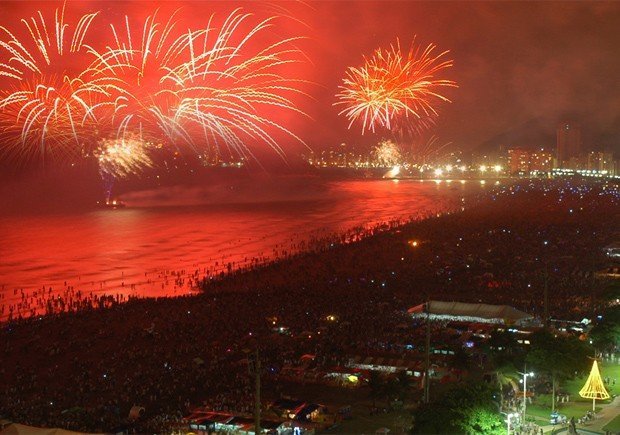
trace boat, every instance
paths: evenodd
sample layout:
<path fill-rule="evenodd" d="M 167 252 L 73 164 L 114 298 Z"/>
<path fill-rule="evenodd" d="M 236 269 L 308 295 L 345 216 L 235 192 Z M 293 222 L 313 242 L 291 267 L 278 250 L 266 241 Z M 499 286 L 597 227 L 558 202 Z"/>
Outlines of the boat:
<path fill-rule="evenodd" d="M 110 209 L 116 209 L 123 208 L 127 205 L 125 203 L 119 200 L 115 199 L 108 199 L 104 202 L 99 202 L 97 203 L 100 207 Z"/>

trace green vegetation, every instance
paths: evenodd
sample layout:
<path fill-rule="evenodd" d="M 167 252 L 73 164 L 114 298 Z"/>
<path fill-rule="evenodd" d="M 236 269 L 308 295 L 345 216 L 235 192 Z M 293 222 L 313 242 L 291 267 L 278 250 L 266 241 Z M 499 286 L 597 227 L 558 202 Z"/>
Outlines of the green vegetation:
<path fill-rule="evenodd" d="M 497 403 L 494 398 L 494 391 L 486 384 L 477 383 L 456 387 L 448 391 L 440 400 L 427 404 L 421 405 L 414 413 L 414 428 L 412 433 L 437 434 L 451 433 L 456 434 L 474 434 L 497 435 L 505 433 L 504 422 Z"/>
<path fill-rule="evenodd" d="M 532 345 L 526 357 L 528 367 L 532 367 L 537 372 L 548 376 L 552 385 L 552 391 L 551 410 L 555 410 L 555 400 L 556 392 L 560 383 L 565 380 L 574 378 L 576 373 L 585 373 L 588 369 L 590 365 L 589 355 L 593 355 L 593 350 L 585 343 L 574 337 L 556 336 L 545 330 L 532 334 L 530 341 Z"/>
<path fill-rule="evenodd" d="M 612 350 L 616 348 L 620 345 L 620 306 L 615 306 L 607 309 L 604 313 L 602 320 L 597 323 L 591 331 L 589 335 L 593 342 L 594 346 L 598 349 L 606 351 Z"/>
<path fill-rule="evenodd" d="M 612 364 L 608 362 L 601 362 L 599 366 L 602 378 L 616 379 L 616 385 L 606 385 L 606 389 L 612 396 L 620 394 L 620 364 Z M 584 375 L 565 382 L 563 388 L 571 397 L 571 401 L 573 400 L 584 401 L 590 403 L 592 402 L 588 399 L 582 399 L 578 394 L 579 390 L 583 387 L 588 375 Z M 605 403 L 606 401 L 601 402 Z"/>

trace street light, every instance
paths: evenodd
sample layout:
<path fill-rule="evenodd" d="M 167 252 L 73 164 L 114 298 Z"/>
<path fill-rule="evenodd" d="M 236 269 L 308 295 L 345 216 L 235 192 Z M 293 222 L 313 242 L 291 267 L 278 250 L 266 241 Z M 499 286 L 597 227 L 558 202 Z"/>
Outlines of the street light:
<path fill-rule="evenodd" d="M 513 418 L 518 417 L 518 413 L 514 412 L 516 413 L 508 413 L 507 416 L 507 435 L 510 435 L 511 425 L 511 418 Z"/>
<path fill-rule="evenodd" d="M 523 373 L 524 372 L 517 372 L 524 377 L 520 380 L 523 384 L 523 411 L 522 424 L 524 424 L 526 420 L 525 421 L 526 411 L 526 403 L 527 381 L 527 377 L 533 377 L 535 373 L 531 372 L 527 372 Z"/>

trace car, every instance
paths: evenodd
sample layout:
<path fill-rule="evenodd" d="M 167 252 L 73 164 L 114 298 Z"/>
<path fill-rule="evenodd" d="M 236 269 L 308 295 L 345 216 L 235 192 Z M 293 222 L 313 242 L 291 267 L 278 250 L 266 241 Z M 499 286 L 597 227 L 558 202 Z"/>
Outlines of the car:
<path fill-rule="evenodd" d="M 550 419 L 550 424 L 554 425 L 559 424 L 565 424 L 567 421 L 567 416 L 555 412 L 551 414 Z"/>

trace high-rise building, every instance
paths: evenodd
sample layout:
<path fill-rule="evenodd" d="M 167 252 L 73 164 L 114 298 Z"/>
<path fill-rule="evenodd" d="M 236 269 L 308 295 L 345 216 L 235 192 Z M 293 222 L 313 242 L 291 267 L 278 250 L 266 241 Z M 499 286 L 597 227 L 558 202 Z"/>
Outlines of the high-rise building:
<path fill-rule="evenodd" d="M 508 150 L 508 170 L 510 174 L 516 174 L 525 173 L 529 172 L 529 164 L 530 152 L 524 149 L 520 148 L 512 148 Z"/>
<path fill-rule="evenodd" d="M 559 124 L 557 131 L 557 157 L 558 165 L 562 166 L 572 158 L 576 157 L 582 153 L 581 132 L 580 127 L 573 123 L 563 122 Z"/>
<path fill-rule="evenodd" d="M 519 174 L 523 175 L 530 174 L 538 174 L 551 172 L 553 164 L 553 157 L 552 153 L 548 152 L 541 148 L 536 151 L 531 151 L 521 148 L 512 148 L 508 150 L 508 167 L 509 173 L 514 175 Z"/>

